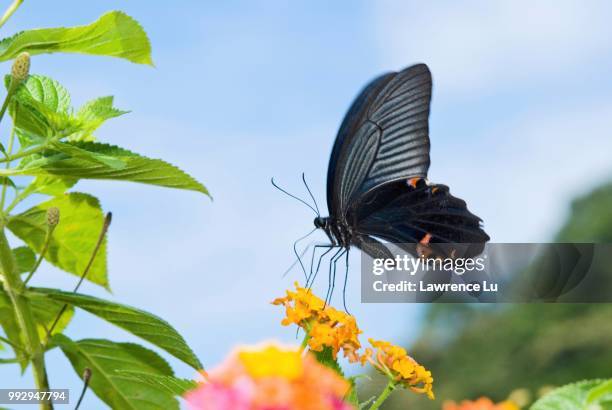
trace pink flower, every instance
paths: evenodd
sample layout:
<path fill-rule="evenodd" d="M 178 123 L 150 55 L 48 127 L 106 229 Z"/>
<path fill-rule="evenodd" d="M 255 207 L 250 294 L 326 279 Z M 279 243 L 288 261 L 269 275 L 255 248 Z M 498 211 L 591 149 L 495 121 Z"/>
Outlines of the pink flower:
<path fill-rule="evenodd" d="M 216 383 L 208 383 L 186 394 L 185 398 L 190 408 L 194 410 L 249 410 L 251 399 L 247 391 L 239 386 L 226 386 Z"/>
<path fill-rule="evenodd" d="M 186 393 L 185 398 L 192 410 L 353 410 L 351 406 L 345 403 L 343 399 L 350 389 L 350 384 L 332 370 L 321 364 L 310 354 L 304 355 L 298 347 L 287 347 L 272 343 L 251 347 L 243 347 L 232 352 L 221 365 L 207 374 L 204 381 L 193 391 Z"/>

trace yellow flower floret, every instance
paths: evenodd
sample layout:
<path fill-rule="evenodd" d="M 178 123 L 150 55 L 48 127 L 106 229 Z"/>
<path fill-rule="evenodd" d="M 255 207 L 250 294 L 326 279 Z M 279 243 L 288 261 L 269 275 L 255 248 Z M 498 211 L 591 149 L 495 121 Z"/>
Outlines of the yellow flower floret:
<path fill-rule="evenodd" d="M 401 347 L 392 344 L 386 341 L 377 341 L 369 338 L 370 343 L 376 352 L 369 348 L 367 349 L 365 354 L 360 359 L 362 363 L 369 362 L 379 371 L 393 379 L 395 383 L 403 386 L 415 392 L 426 394 L 430 399 L 434 399 L 433 386 L 433 378 L 430 371 L 418 363 L 411 357 L 407 354 L 406 350 Z"/>
<path fill-rule="evenodd" d="M 302 358 L 299 352 L 294 350 L 283 350 L 273 344 L 262 349 L 253 351 L 245 350 L 239 352 L 238 357 L 240 361 L 250 376 L 256 379 L 258 378 L 274 376 L 282 377 L 289 380 L 293 380 L 302 374 Z"/>

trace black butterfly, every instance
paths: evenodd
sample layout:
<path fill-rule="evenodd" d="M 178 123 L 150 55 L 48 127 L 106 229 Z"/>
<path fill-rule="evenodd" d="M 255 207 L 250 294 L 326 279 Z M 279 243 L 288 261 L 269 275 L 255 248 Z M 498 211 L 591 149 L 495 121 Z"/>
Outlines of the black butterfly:
<path fill-rule="evenodd" d="M 353 245 L 375 258 L 389 257 L 389 251 L 375 238 L 380 238 L 393 243 L 484 243 L 490 239 L 481 227 L 481 219 L 468 211 L 464 201 L 451 195 L 447 186 L 427 182 L 426 177 L 430 162 L 430 144 L 428 129 L 432 83 L 430 71 L 425 64 L 417 64 L 401 71 L 382 75 L 370 82 L 352 104 L 341 125 L 331 154 L 327 179 L 327 200 L 330 217 L 315 217 L 315 227 L 323 229 L 334 246 L 346 249 Z"/>
<path fill-rule="evenodd" d="M 430 146 L 428 128 L 432 83 L 430 71 L 425 64 L 417 64 L 401 71 L 381 75 L 367 85 L 352 104 L 339 129 L 331 155 L 327 179 L 327 197 L 329 217 L 316 217 L 314 221 L 315 228 L 323 229 L 331 241 L 330 245 L 316 246 L 328 249 L 321 257 L 333 249 L 338 249 L 331 259 L 330 278 L 333 292 L 332 266 L 339 258 L 348 253 L 351 246 L 355 246 L 375 258 L 393 258 L 392 254 L 379 239 L 398 244 L 428 245 L 448 243 L 466 243 L 475 244 L 463 250 L 463 256 L 472 256 L 481 252 L 489 237 L 481 227 L 481 219 L 468 211 L 464 201 L 451 195 L 447 186 L 429 183 L 426 178 L 430 162 L 429 154 Z"/>

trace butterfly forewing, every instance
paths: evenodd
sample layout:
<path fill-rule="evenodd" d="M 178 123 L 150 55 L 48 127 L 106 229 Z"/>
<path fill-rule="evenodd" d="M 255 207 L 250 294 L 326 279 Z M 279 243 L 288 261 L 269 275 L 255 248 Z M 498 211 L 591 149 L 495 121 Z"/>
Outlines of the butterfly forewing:
<path fill-rule="evenodd" d="M 330 161 L 328 173 L 328 205 L 331 217 L 344 218 L 359 197 L 375 187 L 394 180 L 418 176 L 425 177 L 429 166 L 429 150 L 428 119 L 431 94 L 431 75 L 426 65 L 420 64 L 410 67 L 398 73 L 390 73 L 377 78 L 368 85 L 357 98 L 346 116 L 338 133 Z"/>

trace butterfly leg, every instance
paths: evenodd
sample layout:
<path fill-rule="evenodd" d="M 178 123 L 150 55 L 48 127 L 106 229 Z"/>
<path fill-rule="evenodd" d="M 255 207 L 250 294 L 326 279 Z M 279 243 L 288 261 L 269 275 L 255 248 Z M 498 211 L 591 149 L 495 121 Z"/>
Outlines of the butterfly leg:
<path fill-rule="evenodd" d="M 312 261 L 314 261 L 314 254 L 317 248 L 329 248 L 325 252 L 320 255 L 315 272 L 313 273 L 312 269 L 314 264 L 311 262 L 310 274 L 306 283 L 306 287 L 309 289 L 311 288 L 318 273 L 324 256 L 334 249 L 335 245 L 316 245 L 313 250 L 313 254 Z"/>
<path fill-rule="evenodd" d="M 333 292 L 335 287 L 335 281 L 337 261 L 347 252 L 346 248 L 342 247 L 334 254 L 330 260 L 328 279 L 329 281 L 328 291 L 325 300 L 325 305 L 330 304 L 333 296 Z"/>
<path fill-rule="evenodd" d="M 308 282 L 309 284 L 311 277 L 312 279 L 312 269 L 314 265 L 314 260 L 315 256 L 317 253 L 317 249 L 322 248 L 328 248 L 332 245 L 315 245 L 312 249 L 312 253 L 310 257 L 310 267 L 309 271 L 308 276 L 306 279 L 306 284 L 303 286 L 308 286 Z"/>
<path fill-rule="evenodd" d="M 286 277 L 293 268 L 297 265 L 299 260 L 297 258 L 285 271 L 282 275 L 282 278 Z M 300 253 L 300 257 L 302 257 L 307 253 L 309 249 L 313 244 L 314 242 L 311 241 L 310 243 L 306 245 L 306 246 L 302 252 Z"/>
<path fill-rule="evenodd" d="M 301 257 L 297 250 L 297 244 L 301 241 L 305 239 L 315 232 L 317 228 L 316 228 L 312 230 L 307 234 L 297 239 L 293 244 L 293 250 L 296 257 L 304 274 L 305 280 L 307 280 L 308 276 L 306 272 L 306 270 L 302 262 Z"/>
<path fill-rule="evenodd" d="M 343 288 L 343 306 L 346 313 L 350 315 L 350 313 L 347 308 L 346 299 L 346 291 L 348 279 L 349 265 L 349 254 L 350 248 L 347 248 L 345 255 L 345 274 Z"/>

